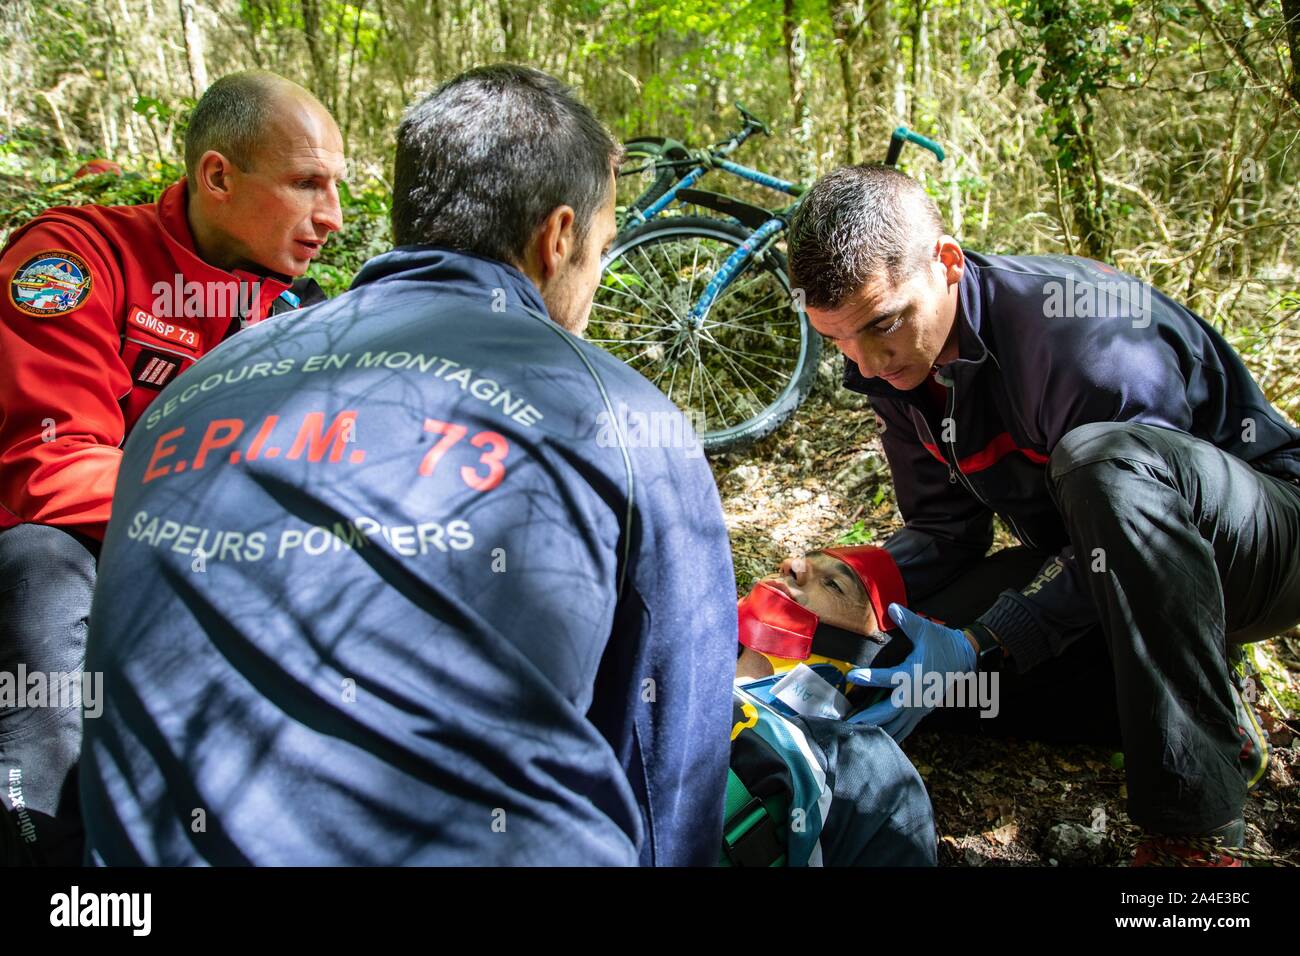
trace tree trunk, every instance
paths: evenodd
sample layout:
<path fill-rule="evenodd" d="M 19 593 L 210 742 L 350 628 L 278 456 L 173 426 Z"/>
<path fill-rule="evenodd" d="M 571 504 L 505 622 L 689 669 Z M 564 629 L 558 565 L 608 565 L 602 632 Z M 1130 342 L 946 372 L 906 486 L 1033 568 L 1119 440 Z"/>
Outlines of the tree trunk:
<path fill-rule="evenodd" d="M 887 18 L 886 25 L 888 30 L 886 44 L 893 66 L 893 123 L 902 123 L 907 115 L 908 93 L 906 78 L 906 65 L 901 55 L 901 24 L 896 24 L 892 18 Z"/>
<path fill-rule="evenodd" d="M 856 53 L 864 27 L 865 15 L 861 5 L 850 0 L 829 0 L 829 13 L 839 61 L 845 106 L 845 138 L 847 161 L 852 164 L 860 162 L 860 123 L 857 74 L 855 66 Z"/>
<path fill-rule="evenodd" d="M 1062 149 L 1069 150 L 1070 161 L 1063 170 L 1066 188 L 1065 197 L 1070 206 L 1073 223 L 1085 255 L 1101 260 L 1108 258 L 1110 250 L 1109 224 L 1106 216 L 1104 187 L 1093 129 L 1092 104 L 1084 97 L 1076 101 L 1063 104 L 1057 102 L 1047 103 L 1056 134 L 1053 141 L 1059 156 Z M 1060 47 L 1068 41 L 1063 33 L 1044 29 L 1043 36 L 1052 38 L 1045 43 L 1042 73 L 1045 80 L 1055 78 L 1058 72 L 1056 64 L 1069 62 L 1069 51 Z M 1044 17 L 1044 28 L 1050 23 L 1051 17 Z"/>
<path fill-rule="evenodd" d="M 303 19 L 303 33 L 312 67 L 313 81 L 313 91 L 333 114 L 337 105 L 333 102 L 332 85 L 327 81 L 330 74 L 326 61 L 327 57 L 323 45 L 323 21 L 320 8 L 319 0 L 300 0 L 300 6 Z"/>
<path fill-rule="evenodd" d="M 366 4 L 366 0 L 359 0 L 356 7 L 350 47 L 346 89 L 344 97 L 345 115 L 343 126 L 343 135 L 346 155 L 351 155 L 350 142 L 351 131 L 354 115 L 354 110 L 352 105 L 354 96 L 354 78 L 359 39 L 362 14 Z"/>
<path fill-rule="evenodd" d="M 67 156 L 75 156 L 75 151 L 69 138 L 60 108 L 57 101 L 58 93 L 57 89 L 53 95 L 46 91 L 42 91 L 38 94 L 46 103 L 52 115 L 56 131 L 62 148 Z"/>
<path fill-rule="evenodd" d="M 869 26 L 874 48 L 868 58 L 868 84 L 872 90 L 882 90 L 890 76 L 890 69 L 895 57 L 895 52 L 892 37 L 893 33 L 888 0 L 873 0 L 866 13 L 866 21 Z"/>
<path fill-rule="evenodd" d="M 498 17 L 504 41 L 504 57 L 507 61 L 514 62 L 521 60 L 519 50 L 518 21 L 517 14 L 510 7 L 509 0 L 499 0 L 498 7 Z"/>
<path fill-rule="evenodd" d="M 1288 84 L 1288 91 L 1295 103 L 1300 107 L 1300 0 L 1282 0 L 1282 6 L 1290 57 L 1291 75 Z"/>
<path fill-rule="evenodd" d="M 790 86 L 794 117 L 794 138 L 799 145 L 800 169 L 801 178 L 811 177 L 815 167 L 811 147 L 812 139 L 811 118 L 808 107 L 805 72 L 806 66 L 806 39 L 802 23 L 796 21 L 794 0 L 783 0 L 782 29 L 788 78 Z"/>
<path fill-rule="evenodd" d="M 918 103 L 927 97 L 928 80 L 927 75 L 928 52 L 929 44 L 927 20 L 927 7 L 926 0 L 915 0 L 915 10 L 913 23 L 911 61 L 912 96 L 909 114 L 909 124 L 915 127 L 918 119 Z"/>
<path fill-rule="evenodd" d="M 183 31 L 183 38 L 192 96 L 197 100 L 207 88 L 208 81 L 204 49 L 204 38 L 201 26 L 196 18 L 194 0 L 178 0 L 179 10 Z"/>

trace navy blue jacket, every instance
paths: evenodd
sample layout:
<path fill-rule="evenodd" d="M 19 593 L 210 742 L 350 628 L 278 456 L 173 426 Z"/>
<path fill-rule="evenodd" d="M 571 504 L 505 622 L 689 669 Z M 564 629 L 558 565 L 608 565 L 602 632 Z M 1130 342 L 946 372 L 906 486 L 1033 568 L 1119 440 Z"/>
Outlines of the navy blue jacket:
<path fill-rule="evenodd" d="M 904 392 L 879 379 L 865 379 L 851 361 L 847 363 L 844 386 L 867 396 L 883 423 L 883 442 L 905 526 L 883 545 L 899 566 L 911 601 L 935 592 L 987 552 L 992 540 L 991 515 L 1000 515 L 1023 544 L 1057 554 L 1024 591 L 1005 591 L 979 620 L 1005 641 L 1021 672 L 1057 653 L 1099 621 L 1045 478 L 1047 458 L 1064 435 L 1076 427 L 1097 421 L 1132 421 L 1186 432 L 1229 452 L 1262 471 L 1286 479 L 1300 479 L 1300 433 L 1271 406 L 1231 346 L 1203 319 L 1148 285 L 1092 260 L 1067 256 L 1011 257 L 966 253 L 966 270 L 959 284 L 959 359 L 939 368 L 934 378 L 946 387 L 946 406 L 937 409 L 926 385 Z"/>
<path fill-rule="evenodd" d="M 737 629 L 733 571 L 720 502 L 709 468 L 673 406 L 639 374 L 551 322 L 536 288 L 512 266 L 434 248 L 401 248 L 367 262 L 350 291 L 328 303 L 263 322 L 220 346 L 161 394 L 127 444 L 100 566 L 86 667 L 104 673 L 106 712 L 86 725 L 81 781 L 90 857 L 111 864 L 713 864 L 720 842 Z"/>

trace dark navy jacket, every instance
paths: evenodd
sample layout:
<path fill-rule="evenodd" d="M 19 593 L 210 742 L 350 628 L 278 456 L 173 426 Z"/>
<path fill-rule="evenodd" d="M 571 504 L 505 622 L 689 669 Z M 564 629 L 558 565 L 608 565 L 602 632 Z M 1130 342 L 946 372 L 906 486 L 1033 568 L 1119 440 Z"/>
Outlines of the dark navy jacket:
<path fill-rule="evenodd" d="M 1047 458 L 1064 435 L 1082 424 L 1101 421 L 1131 421 L 1183 431 L 1214 444 L 1267 473 L 1286 479 L 1300 479 L 1300 433 L 1271 406 L 1227 341 L 1204 320 L 1155 289 L 1096 261 L 1066 256 L 1010 257 L 966 253 L 966 269 L 959 286 L 959 358 L 938 370 L 935 378 L 946 387 L 946 405 L 937 409 L 926 385 L 903 393 L 881 379 L 867 379 L 848 361 L 844 385 L 867 396 L 885 426 L 882 438 L 905 527 L 883 545 L 898 563 L 911 601 L 933 593 L 986 553 L 992 541 L 991 515 L 1001 515 L 1023 544 L 1057 554 L 1024 592 L 1006 591 L 980 620 L 1006 642 L 1021 671 L 1057 653 L 1099 621 L 1045 479 Z"/>
<path fill-rule="evenodd" d="M 720 844 L 737 629 L 732 564 L 717 490 L 693 434 L 666 427 L 683 418 L 647 380 L 550 321 L 535 287 L 513 267 L 436 248 L 402 248 L 367 262 L 348 294 L 258 325 L 218 348 L 161 395 L 128 441 L 100 566 L 86 667 L 104 673 L 105 714 L 87 722 L 80 782 L 91 858 L 111 864 L 713 864 Z"/>

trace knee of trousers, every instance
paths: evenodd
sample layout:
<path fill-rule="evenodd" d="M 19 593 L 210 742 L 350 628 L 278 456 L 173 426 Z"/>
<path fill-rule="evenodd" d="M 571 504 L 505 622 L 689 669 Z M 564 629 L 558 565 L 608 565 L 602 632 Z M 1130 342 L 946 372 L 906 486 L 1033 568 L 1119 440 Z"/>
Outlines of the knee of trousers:
<path fill-rule="evenodd" d="M 78 579 L 93 588 L 96 560 L 88 549 L 74 536 L 56 527 L 36 524 L 22 524 L 0 532 L 0 591 L 19 580 L 44 577 Z"/>
<path fill-rule="evenodd" d="M 1075 492 L 1085 492 L 1094 499 L 1122 493 L 1123 488 L 1129 481 L 1151 481 L 1168 471 L 1164 461 L 1148 439 L 1152 426 L 1129 422 L 1094 422 L 1077 427 L 1063 436 L 1050 455 L 1047 468 L 1047 482 L 1059 506 L 1061 489 L 1067 485 Z"/>
<path fill-rule="evenodd" d="M 26 523 L 0 532 L 0 667 L 23 660 L 31 666 L 72 664 L 84 648 L 85 620 L 89 613 L 96 575 L 95 558 L 76 538 L 57 528 Z"/>

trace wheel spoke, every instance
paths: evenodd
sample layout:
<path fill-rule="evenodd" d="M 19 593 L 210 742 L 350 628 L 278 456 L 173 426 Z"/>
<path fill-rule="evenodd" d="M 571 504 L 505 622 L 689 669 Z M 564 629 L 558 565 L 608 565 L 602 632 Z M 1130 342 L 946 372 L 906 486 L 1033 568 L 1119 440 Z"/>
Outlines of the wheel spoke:
<path fill-rule="evenodd" d="M 614 291 L 619 291 L 634 298 L 652 312 L 656 310 L 656 306 L 647 301 L 628 287 L 626 281 L 616 275 L 615 277 L 618 281 L 623 282 L 625 289 L 613 290 Z M 630 262 L 626 264 L 636 272 L 644 284 L 646 280 L 639 272 Z M 671 307 L 668 308 L 671 315 Z M 668 306 L 666 302 L 664 306 Z M 646 283 L 647 287 L 650 284 Z"/>
<path fill-rule="evenodd" d="M 638 247 L 635 251 L 639 253 L 643 259 L 654 272 L 659 283 L 651 288 L 653 292 L 670 314 L 673 314 L 672 304 L 664 297 L 664 289 L 668 286 L 654 262 L 642 247 Z M 629 264 L 643 281 L 647 280 L 628 259 Z"/>
<path fill-rule="evenodd" d="M 634 318 L 645 318 L 645 316 L 603 303 L 598 302 L 594 302 L 592 307 L 611 311 Z M 661 328 L 666 327 L 661 325 L 644 323 L 626 323 L 621 320 L 609 320 L 612 321 L 618 321 L 622 324 Z"/>
<path fill-rule="evenodd" d="M 722 327 L 739 329 L 744 332 L 760 335 L 766 338 L 773 338 L 793 342 L 800 342 L 801 338 L 797 337 L 780 335 L 776 333 L 734 322 L 722 321 L 707 322 L 700 328 L 710 330 L 717 327 Z"/>
<path fill-rule="evenodd" d="M 736 350 L 721 344 L 716 339 L 712 339 L 711 342 L 716 347 L 758 366 L 779 376 L 783 376 L 788 373 L 781 370 L 764 365 L 756 360 L 748 353 Z"/>
<path fill-rule="evenodd" d="M 706 320 L 692 330 L 682 324 L 700 296 L 744 238 L 729 225 L 695 220 L 683 224 L 665 220 L 662 232 L 656 226 L 622 246 L 609 265 L 606 279 L 597 290 L 593 311 L 591 343 L 606 348 L 648 379 L 682 410 L 697 418 L 700 435 L 720 435 L 760 418 L 808 373 L 803 362 L 819 343 L 809 340 L 807 321 L 791 306 L 789 285 L 774 259 L 750 259 L 712 301 Z"/>
<path fill-rule="evenodd" d="M 726 350 L 720 350 L 718 354 L 727 362 L 731 364 L 732 368 L 744 379 L 747 376 L 757 384 L 769 390 L 774 396 L 779 396 L 779 391 L 746 371 L 736 364 L 736 362 L 727 354 Z M 752 388 L 748 389 L 757 400 L 758 398 L 757 394 L 753 392 Z"/>

